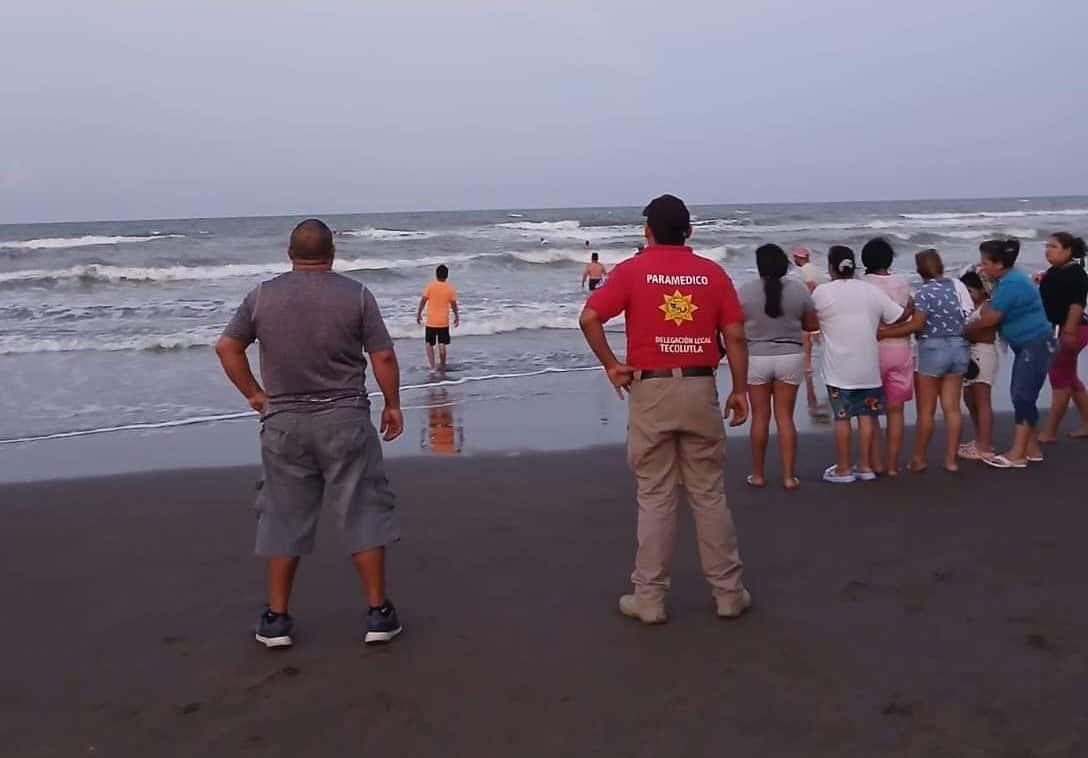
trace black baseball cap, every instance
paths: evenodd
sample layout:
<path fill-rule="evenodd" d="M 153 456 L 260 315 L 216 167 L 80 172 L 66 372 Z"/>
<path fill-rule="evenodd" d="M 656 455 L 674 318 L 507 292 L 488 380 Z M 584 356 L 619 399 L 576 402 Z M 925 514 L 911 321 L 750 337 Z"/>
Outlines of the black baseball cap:
<path fill-rule="evenodd" d="M 682 200 L 672 194 L 665 194 L 654 199 L 643 209 L 642 214 L 656 237 L 662 239 L 678 235 L 687 236 L 691 221 L 690 212 Z"/>

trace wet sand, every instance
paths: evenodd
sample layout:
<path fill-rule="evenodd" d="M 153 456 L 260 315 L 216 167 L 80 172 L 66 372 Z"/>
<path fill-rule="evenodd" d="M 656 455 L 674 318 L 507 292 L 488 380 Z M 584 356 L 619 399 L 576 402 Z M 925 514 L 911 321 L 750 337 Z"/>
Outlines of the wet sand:
<path fill-rule="evenodd" d="M 1048 461 L 1021 473 L 968 466 L 957 477 L 938 470 L 935 449 L 929 473 L 845 487 L 815 481 L 830 457 L 828 435 L 802 437 L 803 487 L 798 493 L 746 489 L 747 438 L 731 439 L 728 484 L 756 609 L 737 622 L 718 621 L 698 569 L 689 517 L 683 516 L 668 625 L 649 628 L 619 616 L 614 604 L 627 585 L 634 540 L 632 487 L 621 448 L 462 459 L 402 458 L 389 463 L 402 506 L 406 539 L 391 552 L 391 588 L 407 632 L 389 648 L 369 649 L 361 645 L 362 597 L 329 519 L 323 525 L 317 554 L 303 564 L 292 609 L 299 628 L 296 648 L 275 654 L 256 646 L 249 631 L 263 603 L 262 565 L 252 554 L 254 468 L 156 472 L 103 478 L 0 486 L 4 623 L 0 625 L 0 753 L 13 756 L 445 755 L 450 756 L 1088 756 L 1088 614 L 1082 541 L 1088 527 L 1083 473 L 1088 444 L 1065 443 L 1050 449 Z"/>

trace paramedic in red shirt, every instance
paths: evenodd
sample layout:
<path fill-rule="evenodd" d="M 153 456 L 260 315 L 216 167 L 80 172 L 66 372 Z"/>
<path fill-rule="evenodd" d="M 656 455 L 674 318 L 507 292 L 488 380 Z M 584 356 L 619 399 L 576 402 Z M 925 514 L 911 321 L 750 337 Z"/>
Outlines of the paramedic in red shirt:
<path fill-rule="evenodd" d="M 721 618 L 737 618 L 753 602 L 743 583 L 736 531 L 723 488 L 725 437 L 723 415 L 736 427 L 747 419 L 747 354 L 742 310 L 731 279 L 717 263 L 697 255 L 685 243 L 691 234 L 690 213 L 680 198 L 664 194 L 645 207 L 647 247 L 642 254 L 615 266 L 607 284 L 590 295 L 580 318 L 580 327 L 616 389 L 629 392 L 628 459 L 636 480 L 639 509 L 637 534 L 638 547 L 632 579 L 635 591 L 619 598 L 620 612 L 648 624 L 664 623 L 677 521 L 678 487 L 684 487 L 693 512 L 701 563 Z M 606 341 L 603 324 L 622 313 L 625 317 L 627 345 L 626 362 L 619 361 Z M 733 388 L 721 413 L 715 376 L 720 360 L 718 337 L 723 334 Z"/>

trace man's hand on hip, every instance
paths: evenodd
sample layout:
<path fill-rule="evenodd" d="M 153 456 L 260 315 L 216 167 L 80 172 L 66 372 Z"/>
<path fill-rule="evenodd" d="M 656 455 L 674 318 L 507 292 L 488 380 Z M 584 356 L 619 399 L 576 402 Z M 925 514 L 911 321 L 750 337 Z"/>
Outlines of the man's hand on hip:
<path fill-rule="evenodd" d="M 267 398 L 266 393 L 262 390 L 258 390 L 256 393 L 249 397 L 247 397 L 247 401 L 252 409 L 258 413 L 263 414 L 267 405 Z"/>
<path fill-rule="evenodd" d="M 402 434 L 404 425 L 403 414 L 400 408 L 393 408 L 386 406 L 381 413 L 381 426 L 380 430 L 384 441 L 389 442 L 394 440 Z"/>
<path fill-rule="evenodd" d="M 742 425 L 747 419 L 749 414 L 749 402 L 746 394 L 733 392 L 728 397 L 723 410 L 723 418 L 729 419 L 729 426 L 734 427 Z"/>
<path fill-rule="evenodd" d="M 635 368 L 621 363 L 616 363 L 606 369 L 607 376 L 621 398 L 623 397 L 623 391 L 629 391 L 630 386 L 634 379 Z"/>

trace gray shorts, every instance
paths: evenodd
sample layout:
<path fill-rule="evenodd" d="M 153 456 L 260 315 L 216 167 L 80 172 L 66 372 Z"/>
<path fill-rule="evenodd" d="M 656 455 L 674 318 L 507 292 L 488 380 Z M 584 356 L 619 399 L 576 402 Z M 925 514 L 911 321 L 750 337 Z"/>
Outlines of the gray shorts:
<path fill-rule="evenodd" d="M 749 355 L 749 365 L 748 380 L 749 384 L 760 385 L 771 384 L 778 382 L 795 385 L 800 385 L 804 380 L 804 355 L 801 351 L 793 354 L 779 355 Z"/>
<path fill-rule="evenodd" d="M 258 522 L 255 553 L 268 557 L 296 556 L 312 552 L 319 515 L 323 506 L 335 512 L 349 552 L 354 553 L 387 545 L 399 539 L 399 519 L 395 507 L 395 498 L 385 474 L 380 440 L 370 418 L 369 408 L 339 405 L 314 410 L 284 411 L 267 416 L 262 422 L 260 436 L 264 480 L 257 499 Z"/>

